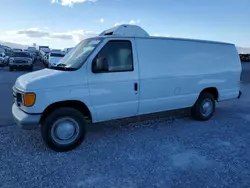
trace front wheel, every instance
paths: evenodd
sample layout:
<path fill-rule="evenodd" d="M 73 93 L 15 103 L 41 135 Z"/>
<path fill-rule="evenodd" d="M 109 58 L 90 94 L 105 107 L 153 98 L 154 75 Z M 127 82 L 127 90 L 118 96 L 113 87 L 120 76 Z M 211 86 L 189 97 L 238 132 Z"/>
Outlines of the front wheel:
<path fill-rule="evenodd" d="M 203 94 L 202 92 L 194 105 L 191 109 L 191 114 L 193 118 L 197 120 L 204 121 L 209 120 L 213 115 L 215 111 L 215 100 L 213 96 L 209 93 L 204 92 Z"/>
<path fill-rule="evenodd" d="M 41 129 L 42 137 L 47 146 L 52 149 L 52 150 L 61 152 L 68 151 L 74 149 L 82 143 L 85 137 L 86 130 L 85 129 L 86 124 L 85 121 L 84 116 L 78 110 L 71 108 L 60 108 L 55 110 L 44 119 L 46 120 L 43 121 Z"/>

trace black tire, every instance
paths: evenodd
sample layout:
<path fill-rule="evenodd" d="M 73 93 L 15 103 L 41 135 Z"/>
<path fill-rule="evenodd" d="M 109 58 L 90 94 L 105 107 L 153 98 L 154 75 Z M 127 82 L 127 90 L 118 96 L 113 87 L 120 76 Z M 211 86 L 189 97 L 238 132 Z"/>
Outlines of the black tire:
<path fill-rule="evenodd" d="M 63 152 L 68 151 L 74 149 L 80 145 L 83 141 L 85 139 L 86 129 L 86 123 L 83 115 L 77 110 L 73 108 L 67 108 L 63 107 L 65 108 L 59 108 L 51 112 L 45 119 L 42 123 L 41 127 L 41 131 L 42 137 L 47 146 L 53 150 L 59 152 Z M 59 138 L 55 138 L 56 132 L 52 131 L 55 130 L 55 123 L 59 120 L 61 120 L 65 118 L 70 118 L 74 120 L 74 121 L 78 123 L 77 131 L 74 128 L 74 134 L 72 142 L 63 144 L 58 142 L 59 139 L 62 142 L 64 141 Z M 77 135 L 76 132 L 78 133 Z"/>
<path fill-rule="evenodd" d="M 29 70 L 32 71 L 33 71 L 33 66 L 29 67 Z"/>
<path fill-rule="evenodd" d="M 194 119 L 202 121 L 206 121 L 210 119 L 213 115 L 215 111 L 215 109 L 216 103 L 215 105 L 215 100 L 212 94 L 205 92 L 202 92 L 194 105 L 191 109 L 191 114 Z M 210 106 L 208 112 L 207 110 L 207 114 L 203 113 L 203 106 L 205 102 L 208 103 L 212 106 Z"/>
<path fill-rule="evenodd" d="M 9 70 L 10 72 L 13 71 L 13 67 L 9 66 Z"/>

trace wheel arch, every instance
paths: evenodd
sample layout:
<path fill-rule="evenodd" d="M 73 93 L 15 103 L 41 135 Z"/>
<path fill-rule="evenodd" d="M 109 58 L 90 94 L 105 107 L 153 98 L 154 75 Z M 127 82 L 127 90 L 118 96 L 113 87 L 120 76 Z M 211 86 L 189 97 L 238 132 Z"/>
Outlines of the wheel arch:
<path fill-rule="evenodd" d="M 92 116 L 91 112 L 85 103 L 82 102 L 77 100 L 68 100 L 66 101 L 62 101 L 53 103 L 46 107 L 46 108 L 43 112 L 42 116 L 40 120 L 40 123 L 42 123 L 47 116 L 54 110 L 58 108 L 64 107 L 68 107 L 73 108 L 77 110 L 82 113 L 85 118 L 86 121 L 88 122 L 92 122 Z"/>
<path fill-rule="evenodd" d="M 217 88 L 215 87 L 209 87 L 207 88 L 206 88 L 201 91 L 199 97 L 202 93 L 206 93 L 204 92 L 209 93 L 214 97 L 214 98 L 217 102 L 219 98 L 219 93 Z"/>

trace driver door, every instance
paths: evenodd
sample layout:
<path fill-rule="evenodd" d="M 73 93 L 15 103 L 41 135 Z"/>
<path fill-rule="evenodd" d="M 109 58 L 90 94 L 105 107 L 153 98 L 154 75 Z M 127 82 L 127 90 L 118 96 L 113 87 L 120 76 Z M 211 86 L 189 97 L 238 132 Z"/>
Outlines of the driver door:
<path fill-rule="evenodd" d="M 138 101 L 139 97 L 138 86 L 138 64 L 136 55 L 134 47 L 134 39 L 108 39 L 93 55 L 93 60 L 91 63 L 88 79 L 92 103 L 96 113 L 98 121 L 102 121 L 133 116 L 138 113 Z M 104 71 L 97 72 L 92 70 L 93 64 L 99 58 L 105 58 L 109 68 Z"/>

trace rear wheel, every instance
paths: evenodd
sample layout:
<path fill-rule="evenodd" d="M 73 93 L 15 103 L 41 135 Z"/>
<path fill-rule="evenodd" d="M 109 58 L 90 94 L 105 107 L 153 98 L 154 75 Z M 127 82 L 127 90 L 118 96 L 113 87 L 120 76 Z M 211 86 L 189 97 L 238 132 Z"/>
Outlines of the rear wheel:
<path fill-rule="evenodd" d="M 9 71 L 13 71 L 13 67 L 9 66 Z"/>
<path fill-rule="evenodd" d="M 85 128 L 86 125 L 84 117 L 78 110 L 71 108 L 60 108 L 55 110 L 46 117 L 42 124 L 41 131 L 44 142 L 46 143 L 48 147 L 55 151 L 57 151 L 62 152 L 71 150 L 75 148 L 80 145 L 83 141 L 84 140 L 86 131 Z"/>
<path fill-rule="evenodd" d="M 204 121 L 209 120 L 213 115 L 215 111 L 215 100 L 212 94 L 205 92 L 203 94 L 202 92 L 194 105 L 191 109 L 191 114 L 194 119 Z"/>

